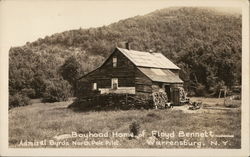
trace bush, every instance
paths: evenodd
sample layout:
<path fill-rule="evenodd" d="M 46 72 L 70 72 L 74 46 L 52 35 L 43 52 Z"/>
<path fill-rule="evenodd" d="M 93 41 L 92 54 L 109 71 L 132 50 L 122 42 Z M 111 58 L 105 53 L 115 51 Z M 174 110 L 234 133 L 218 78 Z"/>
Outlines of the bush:
<path fill-rule="evenodd" d="M 135 121 L 133 121 L 129 126 L 130 132 L 133 133 L 134 136 L 137 136 L 139 134 L 140 126 L 139 122 Z"/>
<path fill-rule="evenodd" d="M 158 119 L 162 118 L 161 117 L 155 113 L 149 113 L 148 112 L 147 117 Z"/>
<path fill-rule="evenodd" d="M 47 82 L 45 92 L 43 95 L 42 100 L 42 102 L 57 102 L 64 101 L 68 100 L 68 99 L 71 95 L 71 87 L 67 81 L 62 80 L 58 80 L 56 81 L 51 81 Z"/>
<path fill-rule="evenodd" d="M 201 84 L 197 84 L 195 92 L 196 96 L 205 96 L 206 94 L 206 90 L 205 86 Z"/>
<path fill-rule="evenodd" d="M 30 104 L 30 100 L 26 95 L 20 94 L 16 93 L 18 94 L 12 95 L 14 96 L 10 95 L 9 98 L 9 109 L 14 108 L 12 107 L 17 107 L 29 105 Z"/>
<path fill-rule="evenodd" d="M 241 95 L 233 95 L 232 98 L 234 100 L 241 100 Z"/>
<path fill-rule="evenodd" d="M 241 102 L 239 100 L 235 100 L 230 98 L 228 98 L 225 100 L 225 104 L 224 102 L 225 107 L 232 108 L 237 108 L 241 106 Z"/>
<path fill-rule="evenodd" d="M 21 93 L 28 96 L 30 98 L 35 98 L 36 93 L 34 89 L 30 88 L 25 88 L 21 90 Z"/>

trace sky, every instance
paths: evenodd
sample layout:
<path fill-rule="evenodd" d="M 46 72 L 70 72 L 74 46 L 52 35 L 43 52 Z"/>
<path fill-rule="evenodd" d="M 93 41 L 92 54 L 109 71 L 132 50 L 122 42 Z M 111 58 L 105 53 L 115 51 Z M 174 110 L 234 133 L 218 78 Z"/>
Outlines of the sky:
<path fill-rule="evenodd" d="M 32 42 L 40 38 L 72 29 L 96 27 L 107 25 L 120 20 L 139 15 L 144 15 L 153 11 L 177 5 L 178 6 L 183 5 L 183 1 L 149 0 L 126 0 L 128 1 L 120 0 L 98 0 L 94 1 L 86 0 L 44 0 L 2 0 L 0 3 L 0 41 L 1 51 L 7 52 L 11 46 L 21 46 L 28 42 Z M 204 3 L 204 1 L 201 3 L 186 3 L 185 6 L 191 6 L 195 5 L 206 6 L 223 6 L 232 5 L 228 3 L 222 3 L 218 4 L 212 3 Z M 234 13 L 235 12 L 240 12 L 240 8 L 222 8 L 220 11 Z M 234 6 L 241 5 L 235 2 L 238 5 L 232 4 Z"/>

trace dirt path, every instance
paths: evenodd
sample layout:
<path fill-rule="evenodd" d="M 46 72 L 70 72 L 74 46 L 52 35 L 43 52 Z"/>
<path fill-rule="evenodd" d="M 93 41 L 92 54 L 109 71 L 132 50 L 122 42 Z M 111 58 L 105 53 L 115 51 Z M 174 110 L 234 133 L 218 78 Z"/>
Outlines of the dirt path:
<path fill-rule="evenodd" d="M 191 110 L 187 109 L 190 107 L 188 105 L 185 105 L 181 106 L 175 106 L 171 109 L 174 110 L 180 110 L 184 112 L 185 113 L 214 113 L 223 112 L 232 111 L 236 111 L 240 109 L 238 108 L 234 108 L 218 107 L 201 107 L 200 109 L 196 110 Z"/>

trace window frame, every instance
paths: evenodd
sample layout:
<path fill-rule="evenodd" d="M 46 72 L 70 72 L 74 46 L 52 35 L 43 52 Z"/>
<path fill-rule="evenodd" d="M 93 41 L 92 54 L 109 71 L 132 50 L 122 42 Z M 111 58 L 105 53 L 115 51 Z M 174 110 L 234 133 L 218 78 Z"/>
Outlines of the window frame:
<path fill-rule="evenodd" d="M 118 88 L 118 82 L 119 82 L 118 78 L 112 78 L 111 81 L 111 89 L 119 89 Z M 116 88 L 114 88 L 114 83 L 116 83 L 116 85 L 117 83 Z"/>
<path fill-rule="evenodd" d="M 118 61 L 117 56 L 113 56 L 112 61 L 113 65 L 112 63 L 114 69 L 115 68 L 117 67 L 117 59 Z"/>
<path fill-rule="evenodd" d="M 96 81 L 95 83 L 94 81 L 92 84 L 92 89 L 93 91 L 98 90 L 97 85 Z"/>

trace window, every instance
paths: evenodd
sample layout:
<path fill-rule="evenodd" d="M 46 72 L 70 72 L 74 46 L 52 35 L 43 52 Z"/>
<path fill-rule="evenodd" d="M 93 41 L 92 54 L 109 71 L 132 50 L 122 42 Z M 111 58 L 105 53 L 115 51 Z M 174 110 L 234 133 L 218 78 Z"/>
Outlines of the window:
<path fill-rule="evenodd" d="M 92 90 L 97 90 L 97 83 L 93 83 L 92 88 Z"/>
<path fill-rule="evenodd" d="M 117 57 L 113 57 L 113 67 L 117 67 Z"/>
<path fill-rule="evenodd" d="M 118 87 L 118 78 L 112 78 L 111 83 L 111 88 L 113 89 L 117 89 Z"/>

